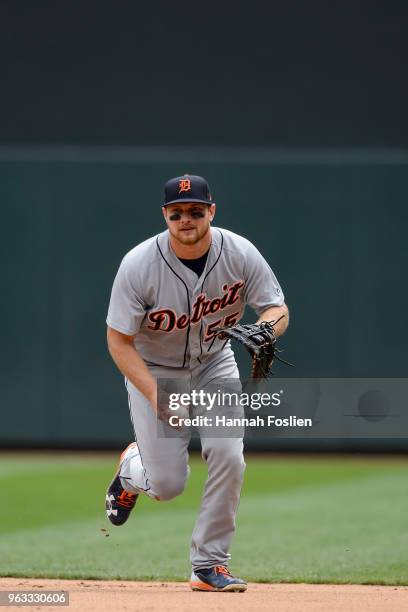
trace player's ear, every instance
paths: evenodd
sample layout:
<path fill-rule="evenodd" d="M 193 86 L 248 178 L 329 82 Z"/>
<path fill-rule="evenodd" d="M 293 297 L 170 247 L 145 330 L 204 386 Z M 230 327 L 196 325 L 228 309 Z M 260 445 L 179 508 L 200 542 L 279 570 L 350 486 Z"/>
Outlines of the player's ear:
<path fill-rule="evenodd" d="M 212 204 L 211 204 L 209 213 L 210 217 L 210 221 L 214 221 L 213 220 L 215 216 L 216 208 L 216 204 L 214 203 Z"/>
<path fill-rule="evenodd" d="M 162 210 L 164 218 L 167 220 L 167 211 L 165 206 L 162 206 Z"/>

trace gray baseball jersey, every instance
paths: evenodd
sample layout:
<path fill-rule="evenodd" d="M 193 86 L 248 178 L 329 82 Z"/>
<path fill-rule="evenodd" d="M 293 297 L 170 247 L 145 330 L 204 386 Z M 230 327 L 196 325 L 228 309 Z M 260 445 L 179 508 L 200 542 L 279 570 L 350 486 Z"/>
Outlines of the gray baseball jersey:
<path fill-rule="evenodd" d="M 212 227 L 212 240 L 205 268 L 200 278 L 177 258 L 170 245 L 168 230 L 148 239 L 128 252 L 122 261 L 113 285 L 107 320 L 107 324 L 112 328 L 127 335 L 136 335 L 134 341 L 136 349 L 149 366 L 192 368 L 223 349 L 227 358 L 232 352 L 229 343 L 214 337 L 214 328 L 235 323 L 241 319 L 247 303 L 259 315 L 270 306 L 281 306 L 284 302 L 283 292 L 271 268 L 253 244 L 245 238 L 225 229 Z"/>

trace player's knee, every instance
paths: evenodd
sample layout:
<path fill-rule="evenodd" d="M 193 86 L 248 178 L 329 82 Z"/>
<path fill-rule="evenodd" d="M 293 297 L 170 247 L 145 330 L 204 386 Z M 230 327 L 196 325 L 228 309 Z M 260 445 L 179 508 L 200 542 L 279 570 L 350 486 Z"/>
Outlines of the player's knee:
<path fill-rule="evenodd" d="M 168 501 L 176 497 L 182 493 L 185 487 L 187 476 L 187 474 L 184 478 L 179 476 L 175 477 L 175 476 L 159 478 L 153 483 L 153 487 L 155 492 L 155 497 L 160 501 Z"/>
<path fill-rule="evenodd" d="M 227 462 L 228 468 L 227 468 L 231 476 L 235 477 L 240 481 L 243 477 L 246 466 L 244 459 L 242 455 L 235 455 L 227 458 Z"/>
<path fill-rule="evenodd" d="M 220 447 L 221 448 L 215 449 L 211 452 L 211 457 L 210 462 L 207 457 L 210 470 L 217 469 L 221 469 L 223 473 L 228 475 L 229 478 L 235 478 L 238 480 L 242 480 L 246 466 L 242 452 L 238 453 L 228 449 Z"/>

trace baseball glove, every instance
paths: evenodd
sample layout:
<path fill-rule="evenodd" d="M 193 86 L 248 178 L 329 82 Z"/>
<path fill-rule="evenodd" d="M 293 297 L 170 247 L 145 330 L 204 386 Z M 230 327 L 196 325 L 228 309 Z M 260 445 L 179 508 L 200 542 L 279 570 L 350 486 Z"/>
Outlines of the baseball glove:
<path fill-rule="evenodd" d="M 279 357 L 277 353 L 275 332 L 274 325 L 286 315 L 283 315 L 275 321 L 265 322 L 258 324 L 249 324 L 243 325 L 237 324 L 230 327 L 220 327 L 215 330 L 215 334 L 221 339 L 234 339 L 241 343 L 248 351 L 252 358 L 251 379 L 257 379 L 266 378 L 272 375 L 272 367 L 274 358 L 288 365 L 293 365 Z"/>

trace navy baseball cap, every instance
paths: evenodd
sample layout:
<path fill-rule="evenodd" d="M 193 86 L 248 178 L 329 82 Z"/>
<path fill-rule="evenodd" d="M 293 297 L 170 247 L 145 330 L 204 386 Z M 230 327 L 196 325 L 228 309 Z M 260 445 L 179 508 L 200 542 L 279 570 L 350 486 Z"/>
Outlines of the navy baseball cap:
<path fill-rule="evenodd" d="M 166 206 L 170 204 L 181 203 L 199 202 L 210 205 L 213 203 L 208 183 L 203 177 L 195 175 L 186 174 L 182 176 L 173 178 L 166 182 L 164 189 L 165 191 L 165 200 L 163 205 Z"/>

